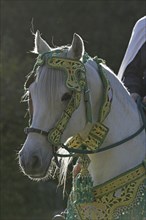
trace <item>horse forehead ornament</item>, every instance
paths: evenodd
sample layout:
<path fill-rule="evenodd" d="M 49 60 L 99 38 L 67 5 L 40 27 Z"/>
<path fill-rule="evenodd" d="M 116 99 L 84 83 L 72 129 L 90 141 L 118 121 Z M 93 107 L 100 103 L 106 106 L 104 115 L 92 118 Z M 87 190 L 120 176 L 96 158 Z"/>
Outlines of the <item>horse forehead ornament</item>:
<path fill-rule="evenodd" d="M 67 220 L 96 219 L 103 220 L 118 219 L 122 219 L 127 216 L 127 219 L 131 219 L 129 217 L 135 208 L 136 207 L 140 207 L 135 210 L 143 210 L 139 215 L 144 216 L 146 199 L 145 183 L 146 179 L 145 174 L 145 169 L 143 165 L 140 165 L 124 174 L 113 179 L 103 185 L 93 187 L 93 182 L 88 170 L 88 168 L 90 161 L 87 155 L 89 153 L 93 153 L 98 152 L 99 148 L 103 142 L 109 130 L 103 123 L 110 111 L 112 99 L 112 90 L 109 82 L 104 74 L 104 70 L 100 64 L 101 61 L 97 57 L 93 59 L 97 63 L 100 76 L 103 84 L 104 94 L 102 105 L 100 108 L 100 112 L 98 120 L 94 125 L 92 121 L 90 98 L 86 77 L 86 72 L 84 64 L 90 57 L 85 53 L 83 58 L 83 62 L 75 60 L 60 57 L 62 53 L 67 51 L 67 49 L 52 51 L 39 55 L 33 70 L 26 83 L 26 87 L 32 82 L 37 67 L 46 64 L 52 68 L 62 69 L 66 75 L 66 85 L 72 92 L 72 96 L 64 112 L 59 120 L 54 127 L 48 132 L 33 128 L 26 128 L 26 133 L 33 132 L 37 132 L 45 135 L 48 137 L 48 141 L 55 147 L 61 145 L 71 153 L 69 156 L 73 155 L 72 153 L 79 154 L 80 157 L 81 171 L 73 180 L 73 187 L 68 201 L 66 217 Z M 61 136 L 66 127 L 67 124 L 73 113 L 78 107 L 80 103 L 82 93 L 84 94 L 87 123 L 84 132 L 80 133 L 70 138 L 65 145 L 61 144 Z M 58 156 L 64 156 L 63 154 Z"/>

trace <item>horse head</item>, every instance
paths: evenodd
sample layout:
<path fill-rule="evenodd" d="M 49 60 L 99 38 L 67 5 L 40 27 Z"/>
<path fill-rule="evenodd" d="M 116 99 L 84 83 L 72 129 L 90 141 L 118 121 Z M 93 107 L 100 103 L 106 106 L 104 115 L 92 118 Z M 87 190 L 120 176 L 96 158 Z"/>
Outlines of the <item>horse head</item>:
<path fill-rule="evenodd" d="M 49 139 L 48 134 L 55 128 L 58 121 L 64 113 L 67 107 L 69 102 L 74 98 L 71 97 L 75 95 L 73 88 L 69 87 L 69 81 L 67 87 L 67 74 L 64 69 L 58 68 L 54 68 L 50 65 L 48 65 L 48 58 L 52 57 L 54 53 L 58 55 L 55 55 L 60 58 L 66 58 L 71 61 L 75 60 L 77 62 L 81 60 L 84 52 L 84 45 L 83 41 L 79 35 L 75 34 L 73 35 L 73 39 L 71 45 L 69 46 L 52 49 L 41 37 L 38 30 L 35 35 L 35 43 L 34 52 L 40 55 L 35 66 L 26 83 L 28 88 L 27 91 L 29 99 L 30 109 L 32 117 L 31 124 L 27 132 L 28 134 L 25 142 L 22 148 L 19 153 L 19 162 L 23 172 L 31 178 L 36 179 L 40 179 L 45 178 L 53 156 L 54 147 L 52 143 Z M 67 124 L 62 133 L 60 137 L 59 143 L 63 143 L 71 136 L 75 134 L 82 129 L 85 125 L 86 120 L 85 113 L 85 108 L 83 104 L 84 101 L 82 91 L 81 93 L 80 101 L 70 116 Z M 59 147 L 59 144 L 55 144 L 57 148 Z M 42 61 L 42 64 L 38 63 Z"/>

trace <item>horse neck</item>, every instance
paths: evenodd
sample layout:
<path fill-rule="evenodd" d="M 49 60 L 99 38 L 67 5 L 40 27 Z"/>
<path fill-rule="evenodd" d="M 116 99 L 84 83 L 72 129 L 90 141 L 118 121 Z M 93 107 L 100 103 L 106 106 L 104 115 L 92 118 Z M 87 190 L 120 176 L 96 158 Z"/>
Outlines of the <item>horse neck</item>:
<path fill-rule="evenodd" d="M 146 140 L 144 131 L 141 134 L 129 141 L 119 146 L 109 150 L 100 153 L 89 155 L 91 162 L 89 169 L 93 179 L 94 185 L 97 185 L 109 180 L 122 173 L 132 168 L 141 163 L 146 155 L 144 153 L 146 152 L 145 147 Z M 131 135 L 137 131 L 142 125 L 141 119 L 136 105 L 134 101 L 131 98 L 127 91 L 122 84 L 111 71 L 105 67 L 105 72 L 106 76 L 109 80 L 113 91 L 113 98 L 112 102 L 111 111 L 103 123 L 109 128 L 109 132 L 104 142 L 101 147 L 102 148 L 109 145 L 117 142 Z M 98 114 L 99 106 L 101 102 L 99 98 L 99 94 L 95 95 L 95 88 L 92 90 L 91 88 L 91 96 L 98 97 L 99 103 L 96 99 L 96 103 L 92 104 L 97 110 L 96 115 Z M 99 85 L 99 78 L 97 81 L 97 85 Z M 100 84 L 99 88 L 102 90 L 102 86 Z M 101 96 L 104 91 L 100 91 Z M 93 118 L 96 118 L 95 114 Z M 94 83 L 95 86 L 95 80 Z"/>

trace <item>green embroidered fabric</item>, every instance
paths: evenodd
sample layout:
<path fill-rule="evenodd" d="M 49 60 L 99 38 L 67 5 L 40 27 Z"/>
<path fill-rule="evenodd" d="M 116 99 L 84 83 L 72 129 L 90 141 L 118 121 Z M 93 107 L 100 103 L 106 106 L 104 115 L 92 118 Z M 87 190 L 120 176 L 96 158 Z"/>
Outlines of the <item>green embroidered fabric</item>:
<path fill-rule="evenodd" d="M 82 185 L 76 184 L 76 181 L 73 182 L 73 189 L 70 196 L 67 209 L 67 215 L 66 220 L 113 220 L 119 219 L 120 220 L 144 220 L 146 217 L 146 171 L 145 166 L 141 165 L 123 174 L 104 184 L 92 188 L 93 192 L 91 194 L 91 200 L 87 202 L 87 198 L 86 193 L 84 195 L 81 188 Z M 77 192 L 78 196 L 82 197 L 76 202 L 74 194 Z M 79 186 L 80 191 L 76 190 Z M 86 198 L 86 202 L 84 202 L 84 197 Z M 89 183 L 93 182 L 90 179 Z M 92 198 L 94 194 L 94 199 Z M 90 185 L 90 183 L 88 187 L 92 185 Z"/>

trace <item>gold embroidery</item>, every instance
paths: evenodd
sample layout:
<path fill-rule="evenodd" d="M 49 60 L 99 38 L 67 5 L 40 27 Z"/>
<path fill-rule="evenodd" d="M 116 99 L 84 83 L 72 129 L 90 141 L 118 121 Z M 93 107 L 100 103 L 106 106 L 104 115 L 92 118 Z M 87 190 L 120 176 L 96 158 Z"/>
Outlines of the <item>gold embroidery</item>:
<path fill-rule="evenodd" d="M 75 204 L 71 201 L 72 197 L 70 197 L 69 205 L 68 209 L 69 209 L 72 216 L 76 216 L 75 220 L 107 220 L 120 219 L 124 215 L 126 220 L 126 215 L 131 217 L 127 217 L 127 219 L 133 219 L 135 209 L 137 209 L 139 218 L 140 219 L 146 215 L 146 209 L 145 211 L 146 203 L 146 171 L 143 165 L 142 165 L 123 174 L 118 177 L 99 186 L 93 187 L 94 198 L 94 202 L 82 203 Z M 71 220 L 70 215 L 68 212 L 67 220 Z M 71 210 L 75 210 L 72 213 Z"/>

